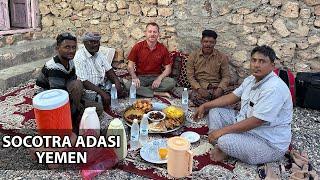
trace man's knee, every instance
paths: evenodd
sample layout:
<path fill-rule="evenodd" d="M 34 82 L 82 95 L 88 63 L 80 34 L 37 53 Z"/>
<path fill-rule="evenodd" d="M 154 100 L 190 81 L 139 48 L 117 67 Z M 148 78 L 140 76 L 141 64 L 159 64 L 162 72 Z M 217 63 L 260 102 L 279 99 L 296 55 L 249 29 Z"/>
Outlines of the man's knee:
<path fill-rule="evenodd" d="M 82 81 L 78 80 L 72 80 L 74 81 L 69 81 L 71 82 L 67 83 L 67 90 L 70 92 L 75 91 L 80 92 L 81 90 L 81 93 L 83 89 L 83 85 Z"/>
<path fill-rule="evenodd" d="M 166 77 L 162 80 L 161 85 L 162 86 L 166 89 L 170 90 L 174 88 L 176 84 L 176 81 L 174 79 L 169 77 Z"/>

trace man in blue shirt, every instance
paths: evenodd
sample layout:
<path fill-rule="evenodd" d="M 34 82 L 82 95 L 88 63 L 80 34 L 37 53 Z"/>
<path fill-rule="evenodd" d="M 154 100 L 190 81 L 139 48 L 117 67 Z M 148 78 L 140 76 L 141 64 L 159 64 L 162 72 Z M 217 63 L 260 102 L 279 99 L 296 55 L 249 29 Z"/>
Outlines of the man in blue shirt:
<path fill-rule="evenodd" d="M 259 164 L 278 160 L 284 155 L 288 148 L 291 141 L 291 126 L 293 107 L 291 96 L 288 87 L 273 71 L 275 63 L 276 55 L 273 49 L 265 45 L 254 48 L 251 53 L 250 68 L 252 75 L 246 78 L 239 88 L 238 88 L 231 93 L 214 100 L 201 105 L 197 110 L 194 118 L 198 119 L 203 117 L 205 111 L 210 109 L 208 122 L 209 130 L 209 142 L 218 142 L 212 152 L 211 157 L 214 161 L 221 161 L 228 156 L 232 156 L 250 164 Z M 221 108 L 237 102 L 241 101 L 240 113 L 232 109 Z"/>

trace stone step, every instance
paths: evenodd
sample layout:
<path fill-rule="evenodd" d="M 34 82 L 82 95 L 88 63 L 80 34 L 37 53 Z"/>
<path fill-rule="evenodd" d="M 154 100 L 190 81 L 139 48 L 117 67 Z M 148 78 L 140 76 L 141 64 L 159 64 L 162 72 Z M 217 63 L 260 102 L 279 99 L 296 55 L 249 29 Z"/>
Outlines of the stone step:
<path fill-rule="evenodd" d="M 51 39 L 39 39 L 41 40 L 36 40 L 24 42 L 23 43 L 11 46 L 0 48 L 0 70 L 18 65 L 23 64 L 37 60 L 46 58 L 51 57 L 54 55 L 55 51 L 55 40 Z"/>
<path fill-rule="evenodd" d="M 29 80 L 37 77 L 41 69 L 45 63 L 46 62 L 52 58 L 51 56 L 50 58 L 48 58 L 23 64 L 18 65 L 4 69 L 0 70 L 0 89 L 5 90 L 11 87 L 13 87 L 25 82 Z"/>

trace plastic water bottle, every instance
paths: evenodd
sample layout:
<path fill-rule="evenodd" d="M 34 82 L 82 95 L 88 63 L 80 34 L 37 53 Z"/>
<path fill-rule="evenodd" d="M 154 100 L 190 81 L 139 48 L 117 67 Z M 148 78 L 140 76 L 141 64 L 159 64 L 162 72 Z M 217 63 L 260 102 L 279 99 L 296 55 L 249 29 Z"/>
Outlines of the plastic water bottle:
<path fill-rule="evenodd" d="M 140 131 L 138 121 L 137 119 L 134 119 L 131 129 L 130 140 L 130 148 L 133 150 L 135 150 L 139 148 L 139 129 Z"/>
<path fill-rule="evenodd" d="M 186 115 L 187 115 L 188 109 L 188 92 L 187 88 L 184 88 L 183 92 L 182 93 L 182 108 L 183 108 Z"/>
<path fill-rule="evenodd" d="M 148 139 L 148 118 L 147 114 L 144 114 L 142 120 L 140 124 L 140 142 L 142 146 L 145 145 Z"/>
<path fill-rule="evenodd" d="M 118 105 L 117 88 L 116 90 L 115 84 L 112 84 L 111 91 L 111 108 L 117 107 Z"/>
<path fill-rule="evenodd" d="M 132 105 L 136 100 L 136 87 L 134 82 L 132 80 L 132 83 L 130 89 L 130 94 L 129 103 Z"/>

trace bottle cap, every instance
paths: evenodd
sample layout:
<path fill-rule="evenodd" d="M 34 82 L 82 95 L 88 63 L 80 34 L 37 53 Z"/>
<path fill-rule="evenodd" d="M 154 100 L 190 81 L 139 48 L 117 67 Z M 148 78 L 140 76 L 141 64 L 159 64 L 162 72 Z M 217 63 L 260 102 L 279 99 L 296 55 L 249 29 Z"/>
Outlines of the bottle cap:
<path fill-rule="evenodd" d="M 112 84 L 112 87 L 115 87 L 115 84 Z"/>
<path fill-rule="evenodd" d="M 187 88 L 184 88 L 184 91 L 187 91 Z"/>
<path fill-rule="evenodd" d="M 134 118 L 133 123 L 138 123 L 138 121 L 139 120 L 135 119 Z"/>

